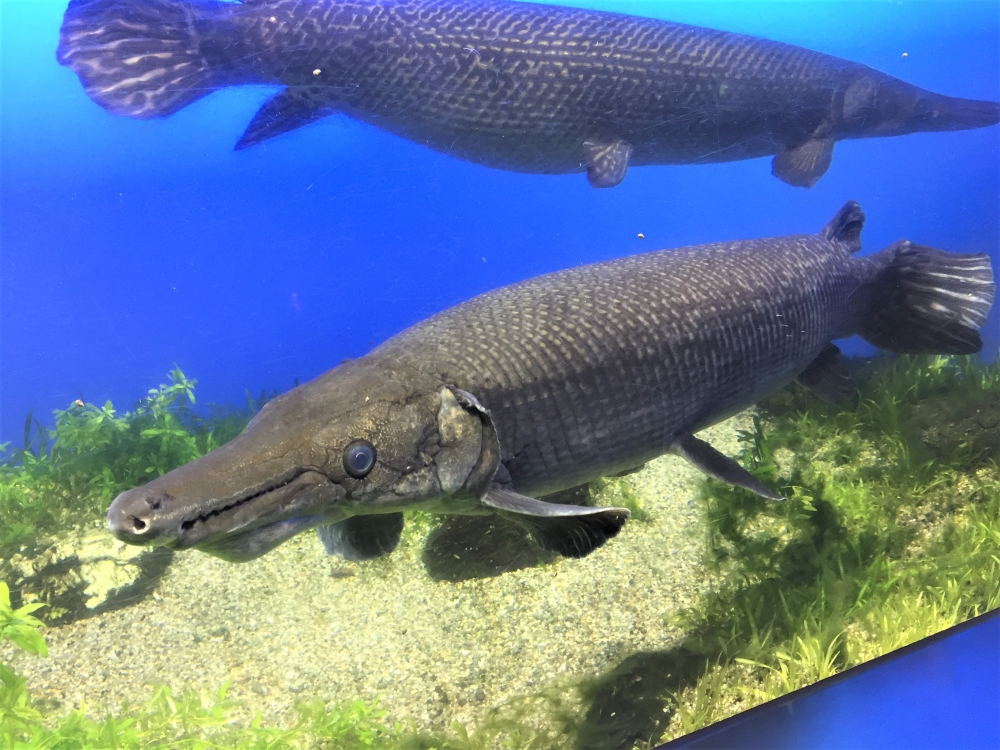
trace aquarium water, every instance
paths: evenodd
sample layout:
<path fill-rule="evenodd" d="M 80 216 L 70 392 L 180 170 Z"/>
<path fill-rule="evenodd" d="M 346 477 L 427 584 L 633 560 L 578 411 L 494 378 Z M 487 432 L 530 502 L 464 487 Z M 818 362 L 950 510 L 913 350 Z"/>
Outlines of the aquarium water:
<path fill-rule="evenodd" d="M 1000 5 L 993 0 L 807 1 L 566 0 L 551 7 L 503 0 L 0 0 L 0 747 L 650 748 L 1000 607 L 1000 325 L 989 268 L 1000 265 Z M 472 304 L 381 346 L 410 327 L 482 294 L 521 282 L 529 285 Z M 638 339 L 656 363 L 606 352 Z M 710 243 L 647 263 L 616 258 Z"/>

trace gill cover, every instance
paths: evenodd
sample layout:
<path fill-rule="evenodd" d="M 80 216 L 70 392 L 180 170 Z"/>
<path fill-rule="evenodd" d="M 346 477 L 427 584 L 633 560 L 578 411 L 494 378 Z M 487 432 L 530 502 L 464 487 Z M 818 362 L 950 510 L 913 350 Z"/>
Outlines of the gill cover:
<path fill-rule="evenodd" d="M 394 488 L 401 500 L 434 499 L 420 495 L 439 494 L 445 508 L 453 503 L 469 505 L 486 494 L 500 461 L 500 447 L 495 427 L 487 411 L 474 396 L 462 390 L 443 387 L 438 391 L 439 407 L 436 418 L 438 439 L 432 464 L 419 471 L 401 478 Z M 403 512 L 356 515 L 339 522 L 317 526 L 317 532 L 327 552 L 350 561 L 370 560 L 392 552 L 399 543 L 404 523 Z"/>

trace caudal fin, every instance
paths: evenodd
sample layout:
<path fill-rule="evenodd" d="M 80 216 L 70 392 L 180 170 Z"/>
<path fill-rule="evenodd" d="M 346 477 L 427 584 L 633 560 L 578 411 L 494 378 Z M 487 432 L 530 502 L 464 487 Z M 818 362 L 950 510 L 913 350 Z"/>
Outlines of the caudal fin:
<path fill-rule="evenodd" d="M 875 282 L 874 303 L 859 335 L 876 346 L 896 353 L 969 354 L 980 351 L 982 344 L 979 329 L 985 322 L 993 303 L 996 287 L 989 257 L 983 254 L 958 255 L 901 240 L 872 258 L 886 263 Z"/>
<path fill-rule="evenodd" d="M 58 61 L 78 75 L 88 95 L 98 104 L 113 114 L 145 119 L 169 115 L 225 84 L 219 80 L 218 61 L 209 58 L 227 43 L 220 35 L 220 20 L 230 15 L 239 5 L 208 0 L 185 2 L 174 0 L 71 0 L 64 16 L 57 55 Z"/>

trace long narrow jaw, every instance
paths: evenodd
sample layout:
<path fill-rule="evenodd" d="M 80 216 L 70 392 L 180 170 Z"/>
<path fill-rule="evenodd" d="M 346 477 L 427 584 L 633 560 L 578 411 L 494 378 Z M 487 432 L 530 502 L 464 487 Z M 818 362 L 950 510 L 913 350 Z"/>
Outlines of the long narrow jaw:
<path fill-rule="evenodd" d="M 340 520 L 346 515 L 337 509 L 337 500 L 343 498 L 344 490 L 318 471 L 307 467 L 290 470 L 268 482 L 252 488 L 226 494 L 179 492 L 170 480 L 173 472 L 143 486 L 122 493 L 112 502 L 107 518 L 109 528 L 118 539 L 133 544 L 161 545 L 174 549 L 196 548 L 230 561 L 248 560 L 263 554 L 302 530 L 318 524 Z"/>

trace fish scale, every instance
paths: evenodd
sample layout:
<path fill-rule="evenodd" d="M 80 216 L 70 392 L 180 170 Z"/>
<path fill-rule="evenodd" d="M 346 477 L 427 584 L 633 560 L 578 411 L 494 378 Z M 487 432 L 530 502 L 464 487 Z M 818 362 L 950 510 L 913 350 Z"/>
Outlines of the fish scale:
<path fill-rule="evenodd" d="M 417 325 L 380 346 L 369 356 L 414 365 L 477 395 L 494 417 L 505 463 L 519 492 L 550 492 L 634 466 L 662 453 L 680 434 L 694 431 L 750 404 L 803 369 L 830 340 L 852 332 L 866 307 L 846 308 L 842 301 L 873 274 L 874 262 L 852 258 L 846 248 L 816 235 L 726 243 L 641 255 L 547 275 L 477 297 Z M 614 445 L 593 439 L 601 424 L 615 424 Z"/>

